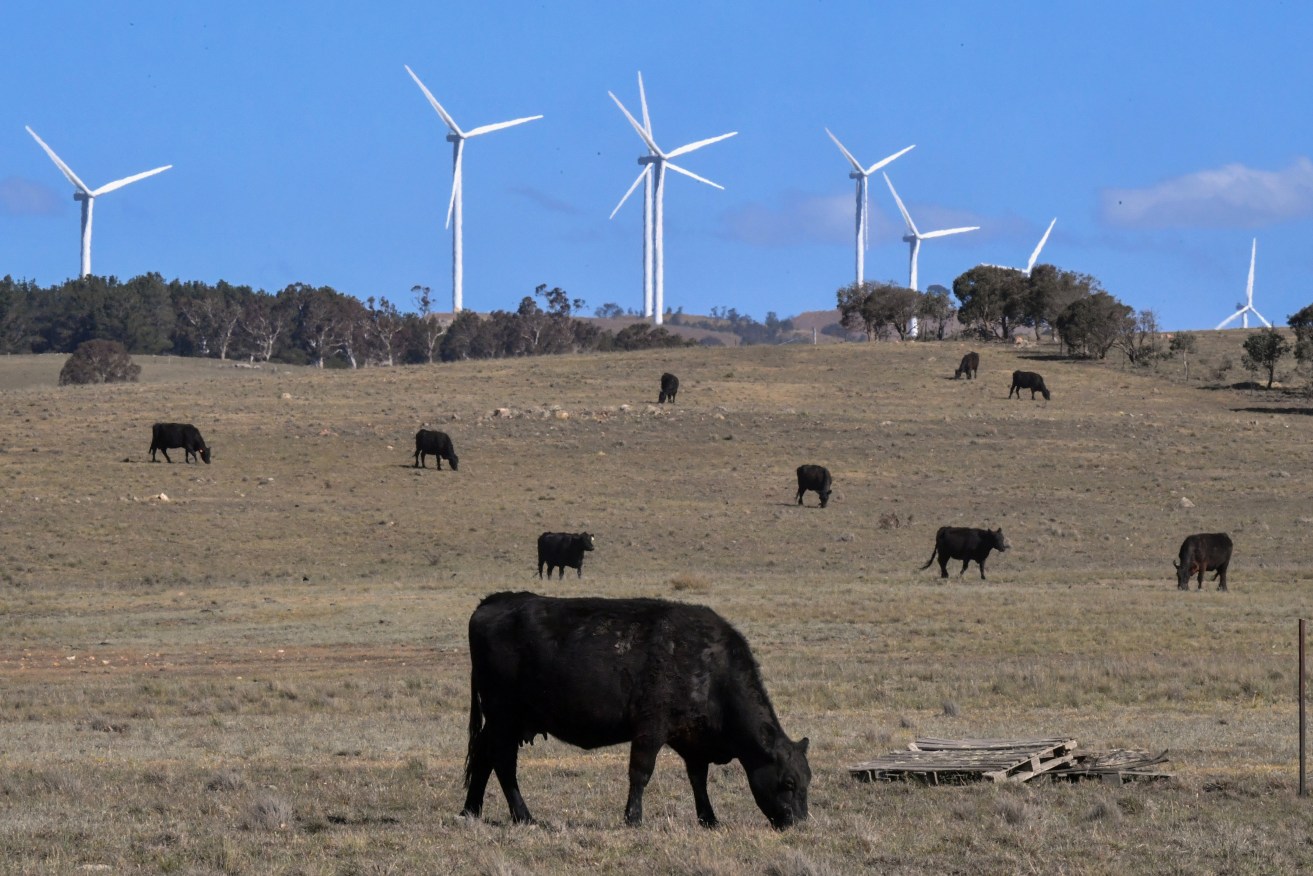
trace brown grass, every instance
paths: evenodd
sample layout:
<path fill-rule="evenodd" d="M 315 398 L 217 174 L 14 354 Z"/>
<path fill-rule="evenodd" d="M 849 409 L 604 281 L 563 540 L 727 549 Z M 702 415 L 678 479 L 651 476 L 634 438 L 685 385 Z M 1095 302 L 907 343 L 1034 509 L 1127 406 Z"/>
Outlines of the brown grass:
<path fill-rule="evenodd" d="M 116 872 L 831 874 L 857 872 L 1288 872 L 1308 863 L 1306 803 L 1295 798 L 1295 618 L 1311 613 L 1313 418 L 1303 398 L 1218 387 L 1202 363 L 1231 355 L 1240 380 L 1241 332 L 1204 336 L 1187 383 L 1174 362 L 1149 375 L 1103 364 L 1024 359 L 1047 351 L 983 348 L 980 381 L 949 380 L 966 344 L 707 349 L 327 373 L 145 358 L 140 385 L 55 388 L 62 356 L 0 359 L 0 871 L 50 873 L 104 865 Z M 481 595 L 509 587 L 561 594 L 652 595 L 710 604 L 750 639 L 786 730 L 812 739 L 812 822 L 780 835 L 768 829 L 736 764 L 713 770 L 711 793 L 725 828 L 698 830 L 678 757 L 663 753 L 640 830 L 623 829 L 625 750 L 586 752 L 543 739 L 521 754 L 521 785 L 540 826 L 510 827 L 495 786 L 479 824 L 459 819 L 469 681 L 464 624 Z M 1071 735 L 1090 747 L 1170 748 L 1175 781 L 1164 785 L 922 788 L 852 782 L 844 767 L 920 736 Z M 987 582 L 921 570 L 942 524 L 1004 527 L 1014 550 L 990 558 Z M 1171 561 L 1185 533 L 1229 530 L 1237 543 L 1230 593 L 1176 591 Z M 163 419 L 195 422 L 216 449 L 212 466 L 148 463 L 149 423 Z M 535 536 L 546 529 L 595 532 L 582 579 L 537 580 Z M 413 433 L 423 423 L 450 432 L 462 459 L 460 472 L 412 469 Z M 836 481 L 829 508 L 794 505 L 793 469 L 803 461 L 827 464 Z M 1044 372 L 1054 401 L 1005 400 L 1014 367 Z M 681 376 L 679 405 L 651 405 L 663 369 Z"/>

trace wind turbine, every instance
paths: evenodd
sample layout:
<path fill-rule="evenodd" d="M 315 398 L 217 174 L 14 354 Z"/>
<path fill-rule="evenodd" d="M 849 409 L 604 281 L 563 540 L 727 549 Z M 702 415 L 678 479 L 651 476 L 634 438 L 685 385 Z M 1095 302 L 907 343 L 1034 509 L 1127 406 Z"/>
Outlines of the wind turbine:
<path fill-rule="evenodd" d="M 91 241 L 94 199 L 98 196 L 108 193 L 145 178 L 162 172 L 173 167 L 168 165 L 111 182 L 93 190 L 80 180 L 72 170 L 29 126 L 24 126 L 28 133 L 33 137 L 63 174 L 76 188 L 73 199 L 81 202 L 81 245 L 80 278 L 89 275 L 91 271 Z"/>
<path fill-rule="evenodd" d="M 453 276 L 453 313 L 462 311 L 463 295 L 463 239 L 462 158 L 464 143 L 469 138 L 536 120 L 544 116 L 539 115 L 480 126 L 467 131 L 462 130 L 408 65 L 403 65 L 408 73 L 422 91 L 432 106 L 449 128 L 446 139 L 453 144 L 453 183 L 445 227 L 452 228 L 454 217 L 452 266 Z"/>
<path fill-rule="evenodd" d="M 902 239 L 909 243 L 910 251 L 909 260 L 910 264 L 909 281 L 909 288 L 918 292 L 918 255 L 922 241 L 977 230 L 979 226 L 962 227 L 923 232 L 919 231 L 886 173 L 883 175 L 909 231 Z M 910 337 L 916 337 L 918 332 L 917 319 L 913 317 L 910 329 Z"/>
<path fill-rule="evenodd" d="M 856 181 L 856 283 L 861 284 L 864 280 L 864 254 L 869 245 L 869 231 L 868 216 L 869 210 L 868 177 L 915 147 L 909 146 L 866 168 L 852 155 L 829 129 L 825 128 L 826 132 L 849 161 L 854 169 L 848 175 Z"/>
<path fill-rule="evenodd" d="M 643 169 L 617 206 L 616 211 L 646 177 L 650 182 L 650 194 L 644 193 L 651 203 L 651 217 L 649 225 L 648 212 L 645 208 L 645 238 L 650 237 L 653 298 L 652 314 L 655 325 L 662 325 L 664 312 L 664 257 L 663 210 L 665 169 L 672 170 L 721 190 L 722 186 L 676 165 L 670 160 L 730 137 L 735 136 L 737 131 L 690 143 L 668 152 L 661 151 L 650 132 L 650 120 L 647 116 L 645 95 L 642 91 L 640 79 L 640 94 L 643 100 L 644 124 L 640 124 L 612 92 L 607 92 L 648 147 L 649 153 L 637 159 Z"/>
<path fill-rule="evenodd" d="M 1236 305 L 1239 309 L 1215 328 L 1219 331 L 1238 317 L 1242 319 L 1242 327 L 1248 329 L 1248 316 L 1251 312 L 1265 327 L 1272 328 L 1271 323 L 1262 316 L 1253 306 L 1253 293 L 1256 251 L 1256 237 L 1251 248 L 1251 257 L 1246 292 L 1246 302 L 1242 305 Z"/>
<path fill-rule="evenodd" d="M 985 266 L 1017 271 L 1029 278 L 1031 274 L 1040 254 L 1050 235 L 1056 222 L 1056 216 L 1050 224 L 1032 253 L 1024 269 L 998 265 L 983 265 Z"/>
<path fill-rule="evenodd" d="M 613 218 L 641 180 L 644 184 L 643 228 L 643 269 L 644 317 L 649 318 L 653 316 L 652 205 L 652 175 L 646 166 L 610 215 L 609 220 Z M 641 71 L 638 71 L 638 81 L 643 127 L 650 138 L 652 131 Z M 653 154 L 649 149 L 649 155 Z"/>

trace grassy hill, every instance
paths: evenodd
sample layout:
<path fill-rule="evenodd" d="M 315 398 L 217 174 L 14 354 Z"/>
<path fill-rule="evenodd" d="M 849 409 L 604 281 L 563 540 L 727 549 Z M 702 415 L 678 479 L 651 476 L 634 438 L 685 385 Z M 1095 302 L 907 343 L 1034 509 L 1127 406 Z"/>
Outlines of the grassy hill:
<path fill-rule="evenodd" d="M 1312 406 L 1300 395 L 1239 389 L 1242 332 L 1202 334 L 1189 381 L 1177 361 L 1150 372 L 1054 359 L 1048 348 L 983 347 L 979 381 L 950 379 L 966 344 L 845 344 L 693 349 L 337 372 L 144 358 L 141 384 L 56 388 L 62 356 L 0 359 L 0 611 L 6 633 L 0 651 L 0 871 L 73 872 L 89 864 L 149 872 L 819 873 L 878 872 L 1288 872 L 1307 861 L 1307 811 L 1295 795 L 1295 620 L 1313 613 Z M 684 599 L 713 606 L 748 636 L 786 731 L 812 739 L 812 821 L 783 835 L 768 830 L 737 764 L 714 769 L 711 792 L 725 829 L 700 831 L 679 759 L 666 751 L 647 795 L 645 828 L 623 829 L 626 748 L 586 752 L 543 739 L 520 754 L 520 782 L 540 827 L 508 827 L 500 791 L 489 790 L 484 824 L 458 819 L 469 692 L 464 623 L 482 595 L 499 589 Z M 854 783 L 844 768 L 921 736 L 1072 736 L 1088 747 L 1170 749 L 1170 784 L 918 788 Z M 989 581 L 922 570 L 940 524 L 1003 527 L 1014 548 L 988 561 Z M 1230 593 L 1177 591 L 1171 562 L 1184 534 L 1222 530 L 1236 539 Z M 581 579 L 537 580 L 533 544 L 542 530 L 587 530 L 598 537 Z M 148 463 L 149 425 L 158 419 L 195 422 L 215 450 L 211 466 Z M 461 457 L 460 472 L 413 469 L 413 433 L 423 424 L 449 432 Z M 828 509 L 794 505 L 794 468 L 805 461 L 829 466 L 836 488 Z M 1044 373 L 1053 401 L 1005 398 L 1014 367 Z M 652 405 L 664 370 L 681 377 L 678 405 Z"/>

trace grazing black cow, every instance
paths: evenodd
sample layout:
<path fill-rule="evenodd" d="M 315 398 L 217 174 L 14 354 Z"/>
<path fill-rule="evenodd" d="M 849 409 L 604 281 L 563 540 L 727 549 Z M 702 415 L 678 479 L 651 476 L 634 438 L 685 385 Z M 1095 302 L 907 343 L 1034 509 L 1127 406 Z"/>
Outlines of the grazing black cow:
<path fill-rule="evenodd" d="M 444 432 L 424 429 L 420 429 L 415 435 L 415 467 L 426 467 L 426 455 L 434 455 L 438 471 L 442 469 L 441 462 L 444 457 L 448 460 L 453 471 L 458 470 L 458 458 L 456 454 L 450 437 Z"/>
<path fill-rule="evenodd" d="M 550 579 L 553 568 L 558 568 L 558 579 L 563 579 L 564 568 L 568 566 L 576 569 L 581 579 L 584 553 L 595 550 L 594 536 L 586 532 L 572 533 L 544 532 L 538 538 L 538 576 L 542 579 L 544 564 L 547 569 L 547 578 Z"/>
<path fill-rule="evenodd" d="M 832 484 L 831 475 L 825 467 L 812 464 L 805 464 L 798 467 L 796 472 L 798 485 L 797 496 L 797 504 L 802 506 L 804 491 L 811 490 L 817 493 L 820 499 L 820 507 L 825 508 L 832 491 Z"/>
<path fill-rule="evenodd" d="M 959 366 L 955 372 L 954 379 L 957 379 L 964 375 L 969 379 L 974 379 L 978 370 L 980 358 L 978 352 L 969 352 L 963 356 Z"/>
<path fill-rule="evenodd" d="M 679 386 L 679 381 L 676 376 L 668 372 L 661 374 L 660 382 L 661 386 L 658 403 L 663 404 L 668 401 L 674 403 Z"/>
<path fill-rule="evenodd" d="M 1029 389 L 1032 394 L 1030 398 L 1034 399 L 1036 392 L 1040 392 L 1046 401 L 1051 399 L 1050 391 L 1045 384 L 1042 376 L 1038 373 L 1016 370 L 1012 376 L 1012 384 L 1008 395 L 1010 399 L 1015 391 L 1017 399 L 1020 399 L 1020 390 Z"/>
<path fill-rule="evenodd" d="M 958 576 L 963 575 L 973 560 L 978 564 L 981 580 L 986 580 L 985 561 L 991 550 L 1006 551 L 1011 546 L 1001 529 L 994 530 L 944 526 L 937 531 L 935 548 L 930 559 L 920 569 L 928 569 L 938 556 L 942 579 L 948 577 L 947 565 L 950 559 L 962 559 L 962 568 Z"/>
<path fill-rule="evenodd" d="M 808 739 L 792 742 L 779 723 L 746 640 L 727 622 L 707 607 L 651 599 L 555 598 L 522 592 L 488 595 L 473 612 L 469 624 L 472 687 L 463 815 L 480 817 L 489 775 L 495 771 L 515 823 L 533 821 L 518 787 L 516 771 L 519 746 L 543 734 L 586 749 L 631 742 L 625 822 L 633 826 L 642 823 L 642 797 L 661 749 L 668 745 L 684 759 L 699 823 L 710 828 L 718 822 L 707 792 L 708 765 L 740 760 L 758 806 L 777 830 L 808 818 L 807 797 L 811 774 L 807 758 Z"/>
<path fill-rule="evenodd" d="M 211 449 L 206 444 L 198 429 L 193 424 L 173 423 L 155 423 L 152 427 L 152 439 L 149 452 L 153 463 L 157 461 L 156 454 L 157 450 L 163 453 L 167 462 L 172 463 L 168 453 L 168 449 L 184 448 L 184 463 L 190 463 L 197 455 L 206 464 L 210 463 Z"/>
<path fill-rule="evenodd" d="M 1224 533 L 1203 533 L 1187 536 L 1181 545 L 1179 552 L 1179 561 L 1173 561 L 1177 571 L 1178 589 L 1187 590 L 1190 576 L 1197 574 L 1197 589 L 1202 589 L 1205 571 L 1216 571 L 1213 580 L 1218 582 L 1218 591 L 1227 591 L 1227 571 L 1231 557 L 1233 545 L 1230 537 Z"/>

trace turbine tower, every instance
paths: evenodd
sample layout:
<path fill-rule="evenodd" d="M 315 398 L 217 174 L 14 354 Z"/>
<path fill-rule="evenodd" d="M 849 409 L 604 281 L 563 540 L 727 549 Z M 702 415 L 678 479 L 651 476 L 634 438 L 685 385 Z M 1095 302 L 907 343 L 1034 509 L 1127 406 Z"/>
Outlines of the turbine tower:
<path fill-rule="evenodd" d="M 404 65 L 407 72 L 419 87 L 449 129 L 446 139 L 453 144 L 453 183 L 445 227 L 453 229 L 453 255 L 452 260 L 453 282 L 453 312 L 460 313 L 463 305 L 463 219 L 462 156 L 464 144 L 467 139 L 483 134 L 540 119 L 542 114 L 508 121 L 480 126 L 467 131 L 462 130 L 408 65 Z"/>
<path fill-rule="evenodd" d="M 1248 328 L 1248 316 L 1251 312 L 1265 327 L 1272 328 L 1271 323 L 1262 316 L 1253 306 L 1253 295 L 1256 249 L 1256 237 L 1251 247 L 1251 257 L 1246 292 L 1246 301 L 1243 305 L 1237 304 L 1238 310 L 1217 326 L 1215 330 L 1220 330 L 1237 318 L 1241 319 L 1243 328 Z"/>
<path fill-rule="evenodd" d="M 905 148 L 866 168 L 852 155 L 829 129 L 824 129 L 853 167 L 849 175 L 856 183 L 856 282 L 860 285 L 864 280 L 864 254 L 869 245 L 869 210 L 868 177 L 912 149 L 914 145 Z"/>
<path fill-rule="evenodd" d="M 962 227 L 923 232 L 919 231 L 886 173 L 883 175 L 908 229 L 908 234 L 904 235 L 903 240 L 909 243 L 910 253 L 909 288 L 918 292 L 918 258 L 921 241 L 977 230 L 979 226 Z M 918 323 L 914 316 L 911 323 L 910 337 L 916 337 L 918 333 Z"/>
<path fill-rule="evenodd" d="M 81 181 L 68 165 L 60 159 L 57 155 L 29 126 L 25 126 L 26 130 L 36 141 L 65 176 L 76 188 L 73 198 L 81 203 L 81 243 L 80 278 L 88 276 L 91 271 L 91 241 L 94 199 L 98 196 L 108 193 L 145 178 L 170 169 L 173 165 L 167 165 L 108 183 L 94 190 Z"/>
<path fill-rule="evenodd" d="M 1041 252 L 1047 241 L 1056 222 L 1055 216 L 1032 253 L 1024 269 L 999 265 L 984 265 L 982 266 L 998 268 L 1005 270 L 1015 270 L 1027 277 L 1030 276 Z"/>
<path fill-rule="evenodd" d="M 736 135 L 736 131 L 687 144 L 668 152 L 662 152 L 650 132 L 650 121 L 647 117 L 645 95 L 641 93 L 644 104 L 645 124 L 640 124 L 613 93 L 607 92 L 622 112 L 648 148 L 648 154 L 640 157 L 637 162 L 644 167 L 616 208 L 623 204 L 644 178 L 650 179 L 651 225 L 646 220 L 648 212 L 645 208 L 645 238 L 650 237 L 653 298 L 652 318 L 655 325 L 662 325 L 664 312 L 664 259 L 663 208 L 665 171 L 669 169 L 721 190 L 722 186 L 676 165 L 670 160 Z"/>

